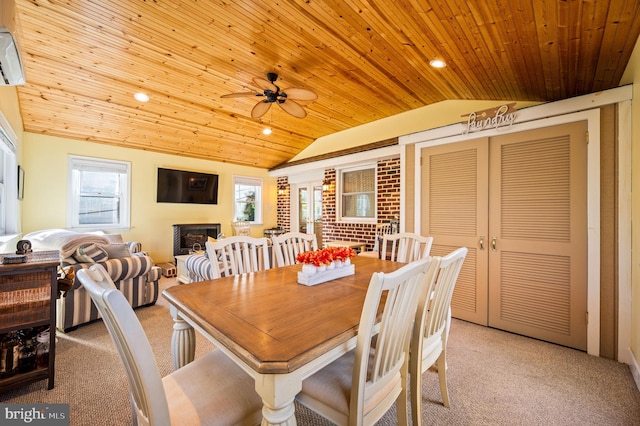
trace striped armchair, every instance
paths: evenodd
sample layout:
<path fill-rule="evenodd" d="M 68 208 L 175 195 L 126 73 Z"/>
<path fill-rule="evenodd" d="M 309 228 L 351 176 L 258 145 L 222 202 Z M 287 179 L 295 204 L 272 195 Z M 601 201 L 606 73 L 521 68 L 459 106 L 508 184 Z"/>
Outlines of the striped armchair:
<path fill-rule="evenodd" d="M 78 263 L 69 258 L 62 259 L 62 267 L 71 266 L 75 271 L 88 268 L 97 263 L 102 265 L 107 271 L 117 287 L 125 296 L 133 308 L 155 304 L 158 297 L 158 282 L 161 276 L 161 268 L 154 265 L 152 258 L 145 252 L 141 251 L 141 244 L 137 242 L 127 243 L 131 253 L 131 257 L 111 258 L 93 263 Z M 79 325 L 93 321 L 99 318 L 98 312 L 89 295 L 77 279 L 72 288 L 64 293 L 57 301 L 57 328 L 61 331 L 65 332 L 73 330 Z"/>

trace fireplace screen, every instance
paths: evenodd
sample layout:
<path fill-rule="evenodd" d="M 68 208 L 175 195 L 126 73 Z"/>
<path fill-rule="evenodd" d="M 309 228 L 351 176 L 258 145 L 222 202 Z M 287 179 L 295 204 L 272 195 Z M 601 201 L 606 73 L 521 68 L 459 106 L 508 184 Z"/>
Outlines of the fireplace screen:
<path fill-rule="evenodd" d="M 205 248 L 205 244 L 210 236 L 212 238 L 217 238 L 221 231 L 221 224 L 174 224 L 174 256 L 188 254 L 192 251 L 199 249 L 204 250 Z"/>

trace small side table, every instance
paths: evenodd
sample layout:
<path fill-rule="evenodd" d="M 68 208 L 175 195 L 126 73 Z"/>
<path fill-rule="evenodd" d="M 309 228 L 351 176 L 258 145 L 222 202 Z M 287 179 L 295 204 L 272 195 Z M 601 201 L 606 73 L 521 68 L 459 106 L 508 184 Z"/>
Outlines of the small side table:
<path fill-rule="evenodd" d="M 325 246 L 328 247 L 344 247 L 351 248 L 355 250 L 359 250 L 361 252 L 365 250 L 366 248 L 366 243 L 354 241 L 337 240 L 339 241 L 331 241 L 325 242 Z"/>
<path fill-rule="evenodd" d="M 181 255 L 175 256 L 176 265 L 177 273 L 177 280 L 179 284 L 185 284 L 190 282 L 189 274 L 186 268 L 185 263 L 186 258 L 191 255 Z"/>

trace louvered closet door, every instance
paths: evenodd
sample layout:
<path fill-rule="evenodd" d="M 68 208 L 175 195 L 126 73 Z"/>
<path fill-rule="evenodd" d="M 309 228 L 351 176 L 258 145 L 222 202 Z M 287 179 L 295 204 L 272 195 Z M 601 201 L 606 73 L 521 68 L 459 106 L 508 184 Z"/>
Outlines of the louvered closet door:
<path fill-rule="evenodd" d="M 586 122 L 581 122 L 490 138 L 489 227 L 489 326 L 580 349 L 586 351 L 587 235 L 586 167 L 587 163 Z"/>
<path fill-rule="evenodd" d="M 458 279 L 451 304 L 452 316 L 483 325 L 487 325 L 488 292 L 487 283 L 488 274 L 487 270 L 488 264 L 486 242 L 488 223 L 488 138 L 422 149 L 421 154 L 421 204 L 422 215 L 421 234 L 433 236 L 434 242 L 431 251 L 432 255 L 444 255 L 460 247 L 466 246 L 469 250 Z M 479 246 L 484 237 L 485 250 Z"/>

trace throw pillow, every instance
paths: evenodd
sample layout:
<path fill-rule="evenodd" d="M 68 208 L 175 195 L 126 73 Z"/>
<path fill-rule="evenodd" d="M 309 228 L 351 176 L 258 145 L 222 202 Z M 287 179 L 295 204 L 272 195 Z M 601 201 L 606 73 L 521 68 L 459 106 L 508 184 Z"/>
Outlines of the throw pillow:
<path fill-rule="evenodd" d="M 112 243 L 103 247 L 107 254 L 109 259 L 117 259 L 124 258 L 132 256 L 131 251 L 127 243 Z"/>
<path fill-rule="evenodd" d="M 122 243 L 125 241 L 124 240 L 121 234 L 104 234 L 103 236 L 108 239 L 110 243 Z"/>
<path fill-rule="evenodd" d="M 105 261 L 108 259 L 108 255 L 104 248 L 92 243 L 83 245 L 77 248 L 74 257 L 78 262 L 85 263 L 95 263 Z"/>

